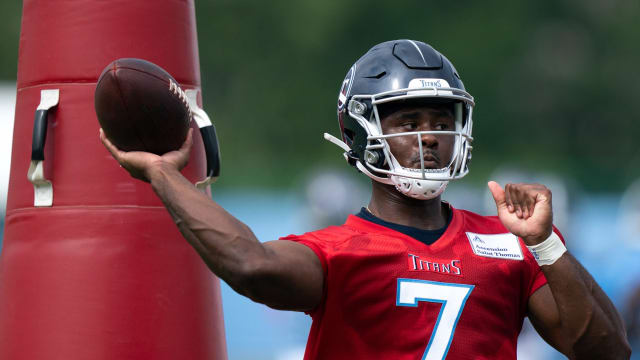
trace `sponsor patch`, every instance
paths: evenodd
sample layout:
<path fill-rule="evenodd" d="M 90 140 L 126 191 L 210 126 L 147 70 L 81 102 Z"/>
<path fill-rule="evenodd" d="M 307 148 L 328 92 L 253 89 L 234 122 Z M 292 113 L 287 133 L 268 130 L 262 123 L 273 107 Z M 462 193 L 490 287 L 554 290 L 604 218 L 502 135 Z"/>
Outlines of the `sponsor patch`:
<path fill-rule="evenodd" d="M 524 258 L 519 242 L 516 236 L 510 233 L 496 234 L 478 234 L 470 232 L 465 232 L 469 240 L 474 253 L 479 256 L 515 260 L 523 260 Z"/>

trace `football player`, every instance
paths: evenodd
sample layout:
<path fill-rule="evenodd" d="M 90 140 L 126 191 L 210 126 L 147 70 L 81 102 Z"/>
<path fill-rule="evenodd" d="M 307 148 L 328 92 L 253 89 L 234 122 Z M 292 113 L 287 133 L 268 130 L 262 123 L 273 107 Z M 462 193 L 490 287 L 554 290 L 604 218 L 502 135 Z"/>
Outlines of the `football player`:
<path fill-rule="evenodd" d="M 507 184 L 504 189 L 496 182 L 488 182 L 498 210 L 498 217 L 486 217 L 462 210 L 440 200 L 448 182 L 467 175 L 471 157 L 473 97 L 465 90 L 459 74 L 447 58 L 422 41 L 400 40 L 377 44 L 351 67 L 339 91 L 338 110 L 341 140 L 325 133 L 324 137 L 342 148 L 347 162 L 372 179 L 372 200 L 357 214 L 347 217 L 345 224 L 263 243 L 257 240 L 249 227 L 239 221 L 182 177 L 179 170 L 186 165 L 192 141 L 191 133 L 180 150 L 160 156 L 148 153 L 119 151 L 101 134 L 102 141 L 119 163 L 134 177 L 151 183 L 153 190 L 161 198 L 186 240 L 192 245 L 213 272 L 241 294 L 276 309 L 304 311 L 314 318 L 304 359 L 515 359 L 517 338 L 526 315 L 543 338 L 569 358 L 612 359 L 630 358 L 630 350 L 620 317 L 611 302 L 591 276 L 566 249 L 561 233 L 552 226 L 552 193 L 542 184 Z"/>

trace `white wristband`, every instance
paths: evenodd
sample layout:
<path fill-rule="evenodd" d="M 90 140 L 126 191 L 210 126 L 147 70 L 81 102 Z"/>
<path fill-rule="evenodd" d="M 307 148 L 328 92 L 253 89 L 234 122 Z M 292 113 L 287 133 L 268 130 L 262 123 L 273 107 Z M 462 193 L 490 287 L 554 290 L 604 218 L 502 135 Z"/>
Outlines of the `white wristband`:
<path fill-rule="evenodd" d="M 527 246 L 527 247 L 540 266 L 545 265 L 551 265 L 564 254 L 567 250 L 565 246 L 562 242 L 558 235 L 552 231 L 552 234 L 543 242 L 533 246 Z"/>

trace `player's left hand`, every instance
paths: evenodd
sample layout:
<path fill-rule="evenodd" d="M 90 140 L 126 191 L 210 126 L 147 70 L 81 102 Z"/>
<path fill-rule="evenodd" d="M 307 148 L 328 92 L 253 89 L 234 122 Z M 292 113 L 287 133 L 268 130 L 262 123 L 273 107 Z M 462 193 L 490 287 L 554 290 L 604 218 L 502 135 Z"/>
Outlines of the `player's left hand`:
<path fill-rule="evenodd" d="M 551 191 L 543 185 L 537 184 L 507 184 L 504 189 L 496 182 L 490 181 L 488 185 L 496 204 L 499 218 L 508 231 L 523 239 L 526 245 L 531 246 L 540 243 L 548 238 L 553 230 L 552 197 Z"/>
<path fill-rule="evenodd" d="M 124 169 L 128 171 L 131 176 L 135 178 L 146 182 L 150 182 L 150 173 L 156 168 L 163 166 L 168 166 L 179 171 L 187 165 L 193 140 L 193 129 L 190 129 L 184 142 L 180 149 L 168 152 L 160 156 L 152 153 L 141 151 L 123 151 L 117 148 L 105 135 L 102 129 L 100 129 L 100 138 L 103 144 L 111 154 Z"/>

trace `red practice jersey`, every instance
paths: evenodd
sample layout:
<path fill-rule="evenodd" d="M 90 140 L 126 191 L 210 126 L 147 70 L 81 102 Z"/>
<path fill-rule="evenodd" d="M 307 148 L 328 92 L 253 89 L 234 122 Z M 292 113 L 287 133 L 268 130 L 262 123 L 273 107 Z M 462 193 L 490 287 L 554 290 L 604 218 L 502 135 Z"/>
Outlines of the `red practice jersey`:
<path fill-rule="evenodd" d="M 355 216 L 349 216 L 345 224 L 300 235 L 292 235 L 282 239 L 299 242 L 311 248 L 321 260 L 325 277 L 323 302 L 310 313 L 313 321 L 304 359 L 392 359 L 396 360 L 485 359 L 515 359 L 517 339 L 525 316 L 529 297 L 546 282 L 541 270 L 522 241 L 507 231 L 497 217 L 487 217 L 452 208 L 452 219 L 444 234 L 430 246 L 404 234 Z"/>

